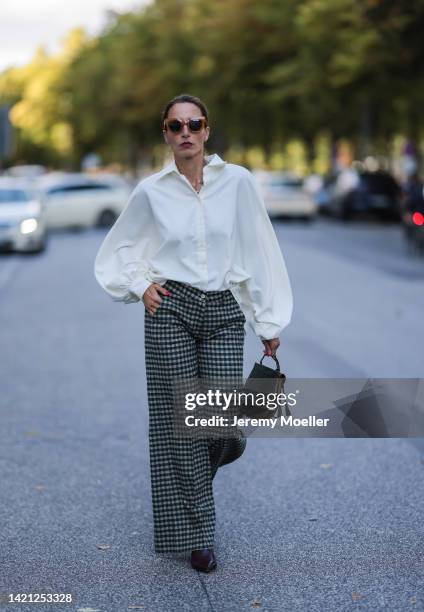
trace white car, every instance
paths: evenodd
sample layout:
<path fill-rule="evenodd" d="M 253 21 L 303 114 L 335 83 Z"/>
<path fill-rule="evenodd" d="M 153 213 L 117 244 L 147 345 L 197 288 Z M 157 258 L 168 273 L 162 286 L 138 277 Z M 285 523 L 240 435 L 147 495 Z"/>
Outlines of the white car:
<path fill-rule="evenodd" d="M 43 211 L 48 229 L 82 228 L 91 227 L 108 227 L 112 225 L 123 210 L 131 190 L 130 185 L 123 179 L 116 175 L 94 176 L 82 174 L 53 173 L 42 178 L 38 183 L 43 206 Z"/>
<path fill-rule="evenodd" d="M 29 188 L 27 183 L 12 178 L 0 177 L 0 250 L 5 251 L 32 252 L 32 253 L 41 252 L 46 247 L 46 228 L 42 213 L 42 207 L 36 193 Z"/>
<path fill-rule="evenodd" d="M 258 184 L 260 192 L 264 200 L 269 216 L 286 216 L 307 218 L 310 219 L 316 217 L 318 210 L 318 206 L 313 197 L 304 186 L 302 179 L 293 174 L 276 171 L 262 171 L 258 170 L 253 172 Z"/>
<path fill-rule="evenodd" d="M 8 168 L 4 171 L 4 176 L 9 176 L 15 178 L 24 179 L 30 181 L 35 180 L 47 172 L 47 167 L 37 164 L 31 164 L 29 165 L 20 165 L 12 166 Z"/>

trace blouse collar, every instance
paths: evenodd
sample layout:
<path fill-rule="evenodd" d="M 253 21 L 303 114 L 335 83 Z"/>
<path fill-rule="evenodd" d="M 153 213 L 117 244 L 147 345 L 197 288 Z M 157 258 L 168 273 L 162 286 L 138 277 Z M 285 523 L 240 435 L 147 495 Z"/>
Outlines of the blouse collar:
<path fill-rule="evenodd" d="M 223 167 L 226 163 L 217 153 L 205 156 L 207 163 L 204 169 L 211 167 Z M 168 174 L 174 172 L 180 173 L 175 162 L 175 159 L 173 159 L 172 162 L 165 166 L 160 172 L 160 176 L 159 178 Z"/>

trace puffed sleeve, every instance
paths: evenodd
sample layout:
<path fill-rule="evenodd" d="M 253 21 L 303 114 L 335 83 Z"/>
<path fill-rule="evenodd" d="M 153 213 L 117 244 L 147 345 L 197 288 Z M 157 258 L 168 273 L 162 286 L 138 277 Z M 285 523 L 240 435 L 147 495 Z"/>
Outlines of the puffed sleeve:
<path fill-rule="evenodd" d="M 125 207 L 118 218 L 105 237 L 96 256 L 94 267 L 95 278 L 103 289 L 111 296 L 114 301 L 121 301 L 127 304 L 140 301 L 145 291 L 153 281 L 149 277 L 149 268 L 148 257 L 150 256 L 154 234 L 153 220 L 149 200 L 140 182 L 130 195 Z"/>
<path fill-rule="evenodd" d="M 248 169 L 244 168 L 238 187 L 237 215 L 239 234 L 237 242 L 237 257 L 247 278 L 241 282 L 238 288 L 240 298 L 244 306 L 244 311 L 248 313 L 247 319 L 257 336 L 266 340 L 277 338 L 281 332 L 290 322 L 293 309 L 293 297 L 291 285 L 283 256 L 274 230 L 254 176 Z"/>

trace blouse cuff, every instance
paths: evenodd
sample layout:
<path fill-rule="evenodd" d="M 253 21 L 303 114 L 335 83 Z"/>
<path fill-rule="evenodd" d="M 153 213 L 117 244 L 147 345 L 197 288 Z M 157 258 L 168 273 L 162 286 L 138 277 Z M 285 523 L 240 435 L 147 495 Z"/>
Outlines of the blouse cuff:
<path fill-rule="evenodd" d="M 132 282 L 129 288 L 130 293 L 135 294 L 133 295 L 137 296 L 141 301 L 144 294 L 147 289 L 152 283 L 153 282 L 149 280 L 144 278 L 142 279 L 136 279 L 138 280 Z"/>
<path fill-rule="evenodd" d="M 261 324 L 254 321 L 253 326 L 256 335 L 262 340 L 267 340 L 271 339 L 278 338 L 282 330 L 281 326 L 274 324 Z"/>

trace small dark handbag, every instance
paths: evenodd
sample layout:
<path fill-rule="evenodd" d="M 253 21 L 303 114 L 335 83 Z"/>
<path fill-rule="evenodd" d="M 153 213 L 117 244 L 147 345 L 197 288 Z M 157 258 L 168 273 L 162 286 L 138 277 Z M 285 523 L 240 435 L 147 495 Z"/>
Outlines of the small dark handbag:
<path fill-rule="evenodd" d="M 284 401 L 285 412 L 286 416 L 291 416 L 290 412 L 284 397 L 280 397 L 275 409 L 267 408 L 266 403 L 262 402 L 263 397 L 270 393 L 274 394 L 284 394 L 284 384 L 286 380 L 285 374 L 281 372 L 279 362 L 276 356 L 271 356 L 276 363 L 276 369 L 270 368 L 262 364 L 262 360 L 266 355 L 264 354 L 259 363 L 255 362 L 254 366 L 243 387 L 242 391 L 246 393 L 252 394 L 253 402 L 249 399 L 245 399 L 241 407 L 241 411 L 244 416 L 255 418 L 270 418 L 282 416 L 282 404 Z M 258 400 L 261 396 L 261 401 Z"/>

